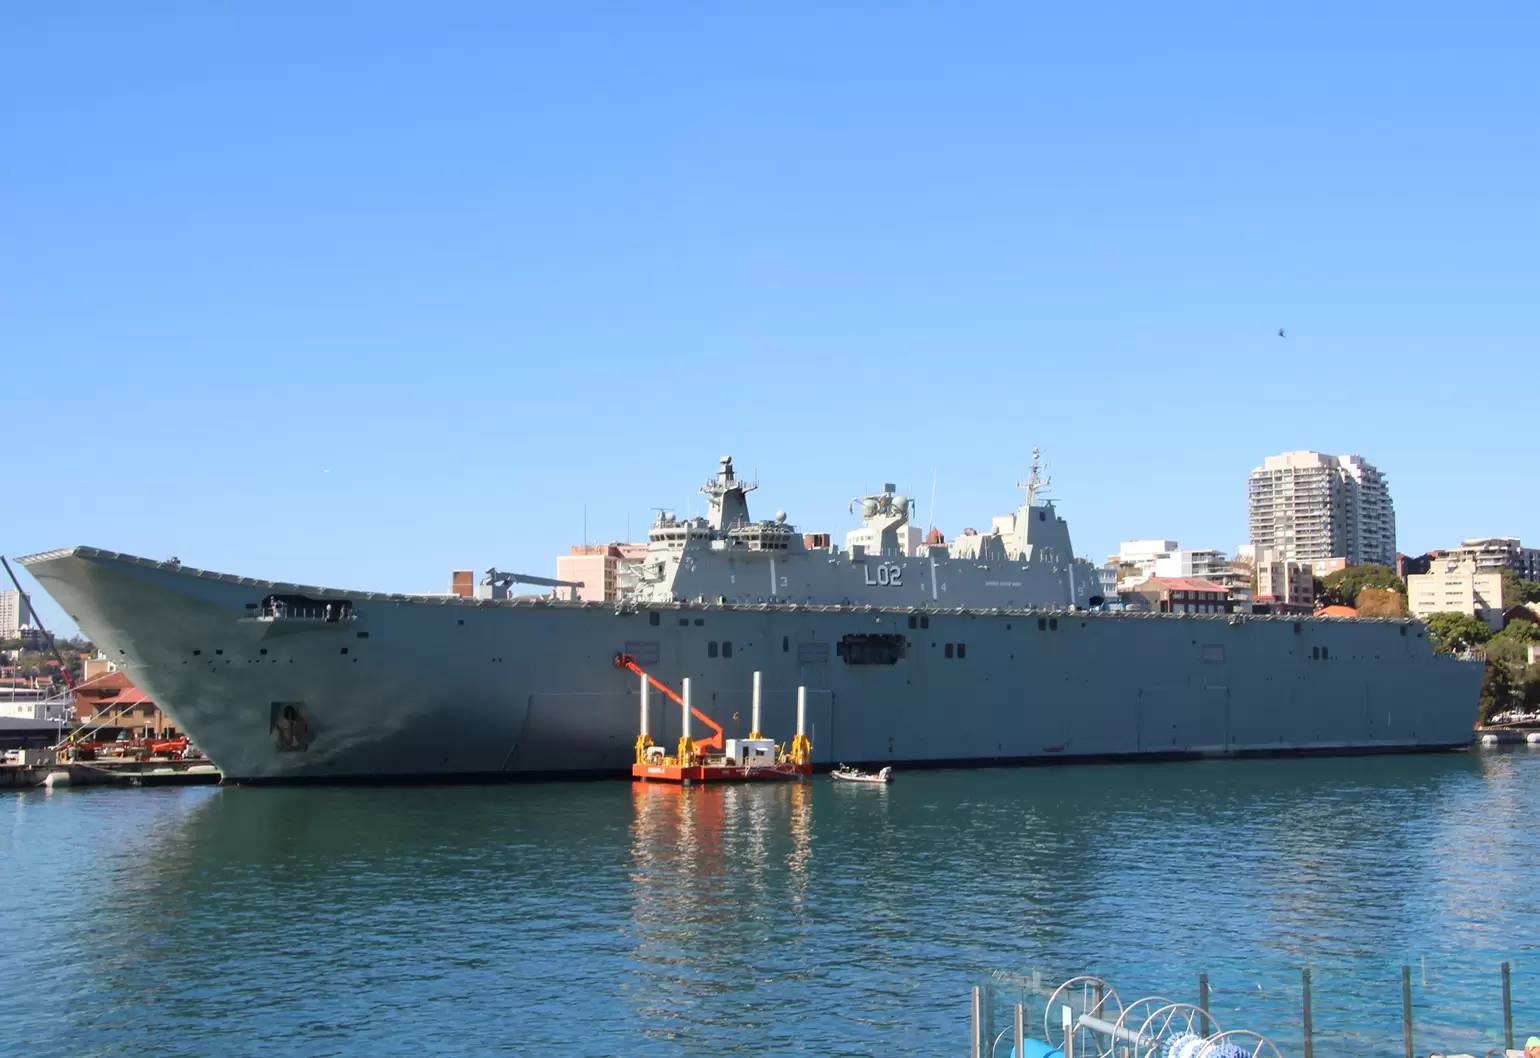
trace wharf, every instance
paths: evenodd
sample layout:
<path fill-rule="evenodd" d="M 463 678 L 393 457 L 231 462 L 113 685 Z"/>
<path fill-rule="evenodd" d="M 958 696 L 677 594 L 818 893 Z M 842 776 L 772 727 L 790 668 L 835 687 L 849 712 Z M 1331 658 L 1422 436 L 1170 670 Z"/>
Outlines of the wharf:
<path fill-rule="evenodd" d="M 182 761 L 165 760 L 127 761 L 108 760 L 87 762 L 65 762 L 53 764 L 0 765 L 0 788 L 15 789 L 36 788 L 50 785 L 139 787 L 185 785 L 211 785 L 221 783 L 222 775 L 214 765 L 206 760 Z"/>
<path fill-rule="evenodd" d="M 1478 745 L 1519 745 L 1528 744 L 1540 746 L 1540 727 L 1532 723 L 1525 724 L 1484 726 L 1476 730 L 1476 741 Z"/>

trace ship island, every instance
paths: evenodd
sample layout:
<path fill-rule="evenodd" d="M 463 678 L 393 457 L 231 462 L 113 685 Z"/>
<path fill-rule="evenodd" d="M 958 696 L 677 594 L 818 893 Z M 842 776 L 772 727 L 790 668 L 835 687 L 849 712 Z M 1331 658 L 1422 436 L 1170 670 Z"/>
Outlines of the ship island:
<path fill-rule="evenodd" d="M 1102 597 L 1096 566 L 1074 554 L 1067 522 L 1042 492 L 1036 464 L 1015 512 L 994 518 L 990 530 L 912 545 L 911 502 L 892 486 L 860 498 L 861 542 L 838 548 L 823 534 L 800 534 L 784 513 L 754 521 L 746 499 L 753 488 L 725 456 L 703 489 L 709 513 L 688 519 L 660 510 L 644 548 L 612 600 L 582 601 L 565 582 L 496 572 L 470 592 L 420 595 L 331 589 L 225 574 L 84 546 L 26 556 L 20 561 L 96 644 L 190 736 L 231 783 L 477 780 L 628 775 L 634 760 L 640 693 L 631 666 L 671 682 L 690 677 L 699 709 L 717 720 L 749 711 L 751 686 L 760 680 L 766 728 L 790 731 L 801 687 L 815 769 L 836 765 L 931 767 L 1439 751 L 1471 745 L 1482 678 L 1481 664 L 1436 652 L 1419 620 L 1225 612 L 1226 607 L 1190 606 L 1183 612 L 1125 611 Z M 659 700 L 647 728 L 664 740 L 680 735 L 680 714 Z M 515 596 L 512 584 L 548 585 L 547 595 Z"/>

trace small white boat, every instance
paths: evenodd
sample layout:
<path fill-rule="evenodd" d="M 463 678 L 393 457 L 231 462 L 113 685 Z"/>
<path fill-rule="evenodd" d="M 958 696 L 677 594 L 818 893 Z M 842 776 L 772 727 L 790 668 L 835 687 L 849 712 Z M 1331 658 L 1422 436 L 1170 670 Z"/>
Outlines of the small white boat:
<path fill-rule="evenodd" d="M 847 767 L 842 764 L 831 771 L 831 778 L 836 780 L 880 784 L 892 782 L 892 767 L 883 767 L 879 772 L 873 773 L 866 772 L 859 769 Z"/>

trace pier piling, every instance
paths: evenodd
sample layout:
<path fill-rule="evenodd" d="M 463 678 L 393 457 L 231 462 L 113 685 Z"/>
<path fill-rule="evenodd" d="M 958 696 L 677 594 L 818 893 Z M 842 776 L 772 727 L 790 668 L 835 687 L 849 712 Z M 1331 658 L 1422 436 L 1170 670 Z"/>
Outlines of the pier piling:
<path fill-rule="evenodd" d="M 1511 967 L 1509 961 L 1504 961 L 1501 965 L 1502 995 L 1504 1026 L 1504 1046 L 1506 1050 L 1514 1050 L 1514 1038 L 1512 1014 L 1511 977 Z"/>
<path fill-rule="evenodd" d="M 1199 992 L 1198 1005 L 1204 1012 L 1201 1022 L 1201 1035 L 1206 1038 L 1211 1034 L 1208 1015 L 1210 995 L 1208 975 L 1205 971 L 1199 974 Z"/>
<path fill-rule="evenodd" d="M 1305 967 L 1302 971 L 1302 1014 L 1303 1036 L 1303 1058 L 1313 1058 L 1313 1023 L 1311 970 Z"/>
<path fill-rule="evenodd" d="M 1405 1058 L 1414 1058 L 1412 1009 L 1411 990 L 1411 968 L 1407 965 L 1402 965 L 1402 991 L 1403 1013 L 1404 1048 Z"/>
<path fill-rule="evenodd" d="M 975 1058 L 984 1058 L 983 1051 L 983 1006 L 982 987 L 974 986 L 972 990 L 972 1019 L 970 1057 Z"/>

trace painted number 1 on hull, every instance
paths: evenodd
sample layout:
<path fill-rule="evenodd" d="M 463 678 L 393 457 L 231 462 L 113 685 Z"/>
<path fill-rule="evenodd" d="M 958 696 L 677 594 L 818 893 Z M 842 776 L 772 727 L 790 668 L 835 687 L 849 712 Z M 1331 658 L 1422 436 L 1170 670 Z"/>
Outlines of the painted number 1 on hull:
<path fill-rule="evenodd" d="M 882 563 L 873 568 L 868 566 L 863 571 L 866 586 L 901 586 L 902 567 L 896 564 Z"/>

